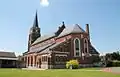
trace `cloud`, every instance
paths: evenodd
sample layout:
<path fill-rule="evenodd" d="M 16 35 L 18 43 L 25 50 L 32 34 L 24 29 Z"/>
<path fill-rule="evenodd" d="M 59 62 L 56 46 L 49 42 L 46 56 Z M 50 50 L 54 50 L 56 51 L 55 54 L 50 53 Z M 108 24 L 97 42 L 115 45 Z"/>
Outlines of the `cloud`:
<path fill-rule="evenodd" d="M 45 7 L 49 6 L 49 1 L 47 0 L 40 0 L 40 4 Z"/>

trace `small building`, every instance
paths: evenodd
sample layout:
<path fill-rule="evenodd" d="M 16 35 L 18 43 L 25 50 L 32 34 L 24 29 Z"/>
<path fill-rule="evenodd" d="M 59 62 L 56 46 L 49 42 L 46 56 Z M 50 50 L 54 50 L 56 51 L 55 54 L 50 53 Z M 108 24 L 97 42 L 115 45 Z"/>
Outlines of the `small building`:
<path fill-rule="evenodd" d="M 0 51 L 0 68 L 13 68 L 17 66 L 17 64 L 16 64 L 18 59 L 17 58 L 14 52 L 6 52 Z"/>

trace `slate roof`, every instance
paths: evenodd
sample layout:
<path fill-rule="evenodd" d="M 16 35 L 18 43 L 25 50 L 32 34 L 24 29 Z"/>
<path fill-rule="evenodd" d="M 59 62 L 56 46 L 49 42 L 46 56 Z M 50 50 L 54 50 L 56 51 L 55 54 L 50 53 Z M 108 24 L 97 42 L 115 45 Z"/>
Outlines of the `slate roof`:
<path fill-rule="evenodd" d="M 45 53 L 49 53 L 53 51 L 49 50 L 51 48 L 47 48 L 45 49 L 41 52 L 39 53 L 41 54 Z"/>
<path fill-rule="evenodd" d="M 14 52 L 6 52 L 0 51 L 0 57 L 12 58 L 16 58 L 16 56 Z"/>
<path fill-rule="evenodd" d="M 48 53 L 53 52 L 49 49 L 51 49 L 58 46 L 59 45 L 66 42 L 67 41 L 62 41 L 64 42 L 57 42 L 46 48 L 44 50 L 40 52 L 40 54 L 44 53 Z"/>
<path fill-rule="evenodd" d="M 54 33 L 50 35 L 45 35 L 38 38 L 32 45 L 37 44 L 35 43 L 41 42 L 50 38 L 55 37 L 55 34 Z"/>
<path fill-rule="evenodd" d="M 62 33 L 57 37 L 59 37 L 72 33 L 80 33 L 85 32 L 78 24 L 74 24 L 76 25 L 72 25 L 74 26 L 70 28 L 65 28 Z"/>
<path fill-rule="evenodd" d="M 36 52 L 40 52 L 54 44 L 55 43 L 52 43 L 45 45 L 41 47 L 35 49 L 27 53 Z"/>
<path fill-rule="evenodd" d="M 45 53 L 49 53 L 53 51 L 49 50 L 55 47 L 64 42 L 55 42 L 57 43 L 53 44 L 50 46 L 46 48 L 42 51 L 41 50 L 40 54 Z"/>
<path fill-rule="evenodd" d="M 89 46 L 90 50 L 90 54 L 99 54 L 97 50 L 91 45 Z"/>

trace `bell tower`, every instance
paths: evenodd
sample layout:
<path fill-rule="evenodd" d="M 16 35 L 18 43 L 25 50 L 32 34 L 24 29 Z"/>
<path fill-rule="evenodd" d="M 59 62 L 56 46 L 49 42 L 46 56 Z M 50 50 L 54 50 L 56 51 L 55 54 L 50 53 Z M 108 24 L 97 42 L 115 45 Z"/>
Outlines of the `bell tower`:
<path fill-rule="evenodd" d="M 41 36 L 40 30 L 38 22 L 37 11 L 36 13 L 33 25 L 30 29 L 28 42 L 28 51 L 29 53 L 29 49 L 32 43 L 34 43 L 35 40 Z"/>

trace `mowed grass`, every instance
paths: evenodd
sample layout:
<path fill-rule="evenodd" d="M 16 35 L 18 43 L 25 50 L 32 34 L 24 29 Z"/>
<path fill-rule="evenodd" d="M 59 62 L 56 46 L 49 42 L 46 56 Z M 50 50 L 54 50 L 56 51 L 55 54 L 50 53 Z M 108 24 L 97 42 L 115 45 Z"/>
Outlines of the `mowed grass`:
<path fill-rule="evenodd" d="M 92 70 L 93 71 L 88 71 L 86 70 L 91 70 L 89 69 L 82 69 L 74 70 L 60 69 L 46 70 L 28 70 L 14 69 L 0 69 L 0 77 L 120 77 L 120 74 L 107 73 L 105 72 L 100 71 L 96 71 L 96 69 L 91 69 Z"/>

